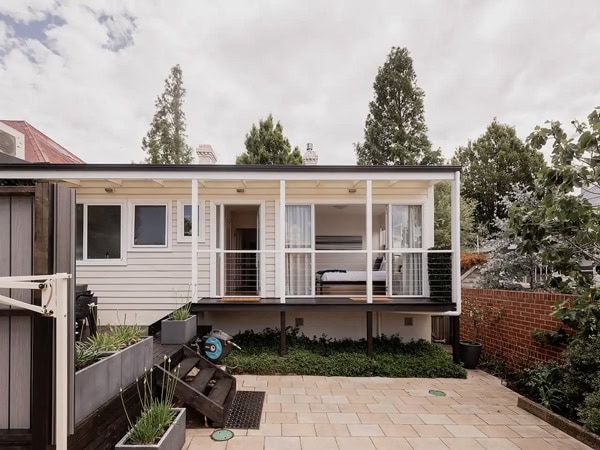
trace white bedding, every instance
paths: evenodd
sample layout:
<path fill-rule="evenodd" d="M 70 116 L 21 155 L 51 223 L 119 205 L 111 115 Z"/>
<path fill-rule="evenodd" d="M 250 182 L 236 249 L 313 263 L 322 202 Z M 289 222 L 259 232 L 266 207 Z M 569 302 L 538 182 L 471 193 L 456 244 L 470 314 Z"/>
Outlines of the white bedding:
<path fill-rule="evenodd" d="M 366 282 L 366 271 L 348 271 L 346 272 L 328 272 L 324 273 L 321 277 L 321 282 Z M 382 281 L 386 281 L 386 271 L 373 271 L 373 281 L 379 282 Z"/>

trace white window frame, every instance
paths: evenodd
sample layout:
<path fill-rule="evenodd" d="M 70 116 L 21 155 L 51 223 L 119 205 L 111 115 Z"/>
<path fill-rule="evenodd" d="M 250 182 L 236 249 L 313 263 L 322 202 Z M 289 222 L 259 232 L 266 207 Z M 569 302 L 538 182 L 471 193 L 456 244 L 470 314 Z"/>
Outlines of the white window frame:
<path fill-rule="evenodd" d="M 192 243 L 192 236 L 184 236 L 184 206 L 189 205 L 191 206 L 191 199 L 189 200 L 181 200 L 177 201 L 177 243 Z M 205 243 L 206 241 L 205 230 L 206 212 L 204 200 L 199 200 L 198 203 L 199 212 L 198 223 L 198 243 Z"/>
<path fill-rule="evenodd" d="M 127 263 L 127 249 L 126 238 L 127 234 L 126 207 L 126 202 L 117 200 L 82 200 L 75 203 L 83 205 L 83 256 L 81 260 L 76 260 L 77 265 L 93 266 L 126 265 Z M 112 258 L 108 259 L 104 258 L 100 259 L 88 259 L 87 255 L 88 239 L 88 215 L 87 210 L 88 206 L 120 206 L 121 210 L 121 259 Z"/>
<path fill-rule="evenodd" d="M 129 237 L 129 251 L 136 252 L 142 252 L 146 251 L 150 252 L 159 251 L 171 251 L 171 232 L 172 214 L 171 201 L 141 200 L 133 200 L 129 202 L 129 214 L 130 232 L 128 233 Z M 165 245 L 138 245 L 134 244 L 135 220 L 135 206 L 165 206 Z"/>

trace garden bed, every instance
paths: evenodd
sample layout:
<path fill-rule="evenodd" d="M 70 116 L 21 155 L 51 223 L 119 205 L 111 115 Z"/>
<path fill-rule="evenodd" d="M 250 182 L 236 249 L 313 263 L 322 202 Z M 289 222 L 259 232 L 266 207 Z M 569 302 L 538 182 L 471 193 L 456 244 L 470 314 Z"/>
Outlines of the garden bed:
<path fill-rule="evenodd" d="M 280 334 L 278 330 L 267 329 L 260 333 L 249 331 L 236 335 L 233 340 L 242 347 L 242 351 L 235 352 L 224 360 L 225 364 L 233 369 L 234 373 L 266 375 L 284 375 L 288 374 L 305 375 L 362 377 L 367 376 L 397 377 L 448 378 L 467 378 L 465 369 L 453 363 L 449 355 L 439 346 L 425 341 L 405 342 L 397 336 L 374 338 L 374 356 L 370 358 L 366 353 L 366 340 L 335 340 L 324 337 L 312 339 L 298 333 L 298 329 L 287 329 L 288 355 L 279 356 L 278 349 Z"/>

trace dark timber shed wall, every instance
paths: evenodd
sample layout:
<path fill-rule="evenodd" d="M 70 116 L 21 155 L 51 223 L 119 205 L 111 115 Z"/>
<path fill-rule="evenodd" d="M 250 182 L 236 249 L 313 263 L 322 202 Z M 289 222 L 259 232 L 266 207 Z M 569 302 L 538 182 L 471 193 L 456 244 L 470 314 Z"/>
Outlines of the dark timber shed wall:
<path fill-rule="evenodd" d="M 5 305 L 0 305 L 1 312 L 0 319 L 0 429 L 30 429 L 31 341 L 31 317 Z M 33 227 L 34 207 L 33 196 L 22 191 L 21 195 L 0 195 L 0 276 L 32 275 L 33 245 Z M 1 289 L 0 293 L 28 303 L 32 301 L 31 290 Z"/>
<path fill-rule="evenodd" d="M 22 309 L 0 305 L 0 448 L 23 449 L 49 449 L 52 441 L 54 376 L 53 358 L 54 320 Z M 50 183 L 39 183 L 34 187 L 0 187 L 0 276 L 9 276 L 58 273 L 63 272 L 74 274 L 74 215 L 75 193 L 70 189 Z M 41 304 L 40 291 L 3 289 L 0 294 L 31 303 Z M 70 283 L 69 305 L 72 313 L 74 283 Z"/>

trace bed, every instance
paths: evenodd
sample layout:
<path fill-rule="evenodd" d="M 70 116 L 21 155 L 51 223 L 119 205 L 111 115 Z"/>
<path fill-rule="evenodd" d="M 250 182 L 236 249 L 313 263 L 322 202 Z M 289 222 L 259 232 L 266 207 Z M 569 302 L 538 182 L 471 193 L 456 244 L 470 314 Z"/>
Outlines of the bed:
<path fill-rule="evenodd" d="M 341 269 L 325 269 L 317 272 L 316 279 L 316 292 L 320 295 L 324 295 L 326 286 L 366 286 L 367 276 L 367 271 L 356 271 Z M 374 294 L 386 294 L 387 271 L 385 269 L 385 264 L 383 258 L 377 258 L 374 264 L 372 274 L 373 290 Z"/>

